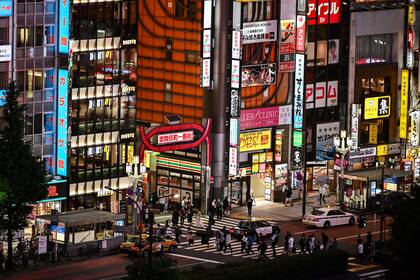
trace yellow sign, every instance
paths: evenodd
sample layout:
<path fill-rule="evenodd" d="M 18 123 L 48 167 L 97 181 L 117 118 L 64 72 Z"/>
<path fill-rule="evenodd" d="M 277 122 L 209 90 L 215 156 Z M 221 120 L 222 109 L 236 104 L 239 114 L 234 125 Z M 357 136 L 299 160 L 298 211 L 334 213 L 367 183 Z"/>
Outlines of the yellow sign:
<path fill-rule="evenodd" d="M 408 25 L 413 26 L 415 22 L 416 17 L 415 10 L 415 6 L 413 5 L 409 5 L 408 8 Z"/>
<path fill-rule="evenodd" d="M 378 97 L 374 97 L 366 98 L 364 102 L 364 118 L 365 120 L 382 118 L 386 118 L 390 116 L 391 102 L 391 97 L 389 96 L 382 96 Z"/>
<path fill-rule="evenodd" d="M 134 163 L 134 146 L 130 145 L 128 145 L 127 148 L 127 163 L 132 164 Z"/>
<path fill-rule="evenodd" d="M 372 144 L 377 144 L 377 126 L 372 124 L 369 124 L 369 143 Z"/>
<path fill-rule="evenodd" d="M 408 92 L 409 74 L 409 70 L 405 69 L 402 69 L 401 76 L 401 96 L 400 101 L 401 99 L 400 110 L 400 138 L 407 139 L 407 133 L 408 103 Z"/>
<path fill-rule="evenodd" d="M 240 152 L 252 151 L 257 150 L 270 149 L 271 147 L 271 130 L 263 130 L 261 131 L 242 133 L 240 135 Z"/>
<path fill-rule="evenodd" d="M 378 145 L 377 148 L 377 156 L 386 156 L 388 153 L 388 145 Z"/>

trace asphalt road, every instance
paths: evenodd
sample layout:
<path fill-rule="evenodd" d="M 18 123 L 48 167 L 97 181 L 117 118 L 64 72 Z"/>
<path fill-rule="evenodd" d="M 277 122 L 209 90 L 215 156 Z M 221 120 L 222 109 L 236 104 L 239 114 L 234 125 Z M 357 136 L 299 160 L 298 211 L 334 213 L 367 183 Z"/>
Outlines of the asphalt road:
<path fill-rule="evenodd" d="M 71 280 L 75 279 L 82 280 L 93 280 L 100 279 L 105 280 L 118 279 L 126 274 L 125 267 L 131 262 L 130 258 L 123 254 L 117 254 L 113 255 L 94 258 L 57 265 L 46 266 L 28 271 L 18 271 L 5 277 L 0 276 L 0 279 L 21 280 Z M 281 236 L 285 236 L 286 230 L 293 234 L 297 243 L 302 233 L 307 236 L 312 233 L 319 239 L 323 231 L 331 238 L 336 237 L 340 247 L 350 252 L 355 252 L 356 246 L 356 239 L 360 233 L 365 240 L 368 231 L 372 231 L 375 240 L 379 239 L 380 222 L 372 220 L 373 216 L 368 218 L 368 228 L 360 229 L 356 226 L 344 226 L 334 227 L 326 230 L 308 227 L 297 221 L 293 222 L 289 222 L 281 224 Z M 256 255 L 250 256 L 246 256 L 246 254 L 223 254 L 215 250 L 213 244 L 208 247 L 201 245 L 197 237 L 196 244 L 192 247 L 188 247 L 185 242 L 181 242 L 182 246 L 173 254 L 165 254 L 176 261 L 179 269 L 189 269 L 195 265 L 211 266 L 232 261 L 238 261 L 249 257 L 254 259 Z M 390 233 L 389 228 L 390 218 L 386 218 L 386 238 L 389 238 Z M 281 254 L 281 246 L 283 246 L 283 239 L 280 239 L 278 254 Z M 240 251 L 239 247 L 236 247 L 235 251 Z M 222 223 L 223 221 L 215 223 Z"/>

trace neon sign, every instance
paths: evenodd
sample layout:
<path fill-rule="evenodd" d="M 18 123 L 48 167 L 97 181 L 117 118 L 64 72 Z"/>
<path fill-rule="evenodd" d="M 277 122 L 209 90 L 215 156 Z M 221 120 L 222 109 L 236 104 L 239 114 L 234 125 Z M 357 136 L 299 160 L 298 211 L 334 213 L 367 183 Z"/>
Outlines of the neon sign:
<path fill-rule="evenodd" d="M 70 53 L 69 52 L 69 4 L 68 0 L 60 0 L 59 7 L 59 53 L 66 54 Z"/>
<path fill-rule="evenodd" d="M 58 99 L 57 122 L 57 174 L 63 176 L 67 176 L 67 146 L 68 132 L 67 128 L 68 108 L 68 70 L 60 69 L 58 71 Z"/>

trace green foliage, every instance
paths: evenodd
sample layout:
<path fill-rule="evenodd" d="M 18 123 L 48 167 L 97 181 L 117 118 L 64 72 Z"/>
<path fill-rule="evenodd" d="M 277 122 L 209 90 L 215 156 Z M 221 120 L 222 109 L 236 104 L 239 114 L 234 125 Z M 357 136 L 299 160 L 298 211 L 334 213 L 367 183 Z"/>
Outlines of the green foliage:
<path fill-rule="evenodd" d="M 129 279 L 142 280 L 163 280 L 161 279 L 169 280 L 173 280 L 177 279 L 177 273 L 178 271 L 176 267 L 176 262 L 169 258 L 164 257 L 161 259 L 157 259 L 153 257 L 151 269 L 149 267 L 149 259 L 145 259 L 143 258 L 141 263 L 137 262 L 132 263 L 127 266 L 126 269 L 128 273 L 128 277 L 123 278 L 129 280 Z"/>
<path fill-rule="evenodd" d="M 399 207 L 394 207 L 392 230 L 392 248 L 396 259 L 396 263 L 393 271 L 402 279 L 411 279 L 410 276 L 418 274 L 417 270 L 419 261 L 415 256 L 420 250 L 420 193 L 417 193 L 414 199 L 411 200 L 401 201 Z"/>
<path fill-rule="evenodd" d="M 45 180 L 45 175 L 41 160 L 32 156 L 30 145 L 24 141 L 24 129 L 23 115 L 25 107 L 19 104 L 18 99 L 20 94 L 15 87 L 14 83 L 10 83 L 6 97 L 6 103 L 3 109 L 4 115 L 4 127 L 0 132 L 0 153 L 1 157 L 0 162 L 0 228 L 8 231 L 9 239 L 9 246 L 11 246 L 11 237 L 12 231 L 22 230 L 27 224 L 26 217 L 32 210 L 31 204 L 43 199 L 47 196 L 47 186 Z"/>

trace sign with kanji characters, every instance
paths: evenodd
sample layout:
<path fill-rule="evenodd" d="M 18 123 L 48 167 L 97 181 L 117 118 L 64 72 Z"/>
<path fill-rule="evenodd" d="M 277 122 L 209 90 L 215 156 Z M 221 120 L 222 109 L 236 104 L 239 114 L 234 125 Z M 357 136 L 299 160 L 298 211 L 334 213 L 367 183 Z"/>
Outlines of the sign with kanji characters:
<path fill-rule="evenodd" d="M 365 120 L 382 118 L 386 118 L 390 116 L 391 104 L 391 97 L 389 96 L 383 96 L 379 97 L 370 97 L 365 99 L 364 104 L 364 118 Z"/>
<path fill-rule="evenodd" d="M 304 83 L 305 59 L 305 54 L 296 54 L 295 69 L 294 89 L 293 114 L 293 129 L 303 129 L 303 120 L 304 98 L 304 94 L 305 90 Z"/>
<path fill-rule="evenodd" d="M 377 131 L 378 133 L 377 125 L 373 124 L 369 124 L 369 143 L 372 144 L 377 144 Z"/>
<path fill-rule="evenodd" d="M 322 24 L 329 24 L 340 23 L 341 13 L 341 0 L 308 0 L 308 12 L 307 10 L 308 23 L 309 25 Z"/>
<path fill-rule="evenodd" d="M 66 54 L 70 53 L 69 52 L 69 32 L 70 2 L 67 0 L 60 0 L 59 5 L 59 53 Z"/>
<path fill-rule="evenodd" d="M 317 161 L 321 160 L 325 160 L 334 159 L 335 146 L 334 143 L 334 136 L 340 134 L 339 126 L 339 122 L 329 122 L 331 123 L 316 124 L 316 159 Z"/>
<path fill-rule="evenodd" d="M 413 111 L 411 115 L 411 128 L 410 126 L 411 132 L 411 145 L 414 146 L 419 146 L 419 125 L 420 115 L 420 111 Z"/>
<path fill-rule="evenodd" d="M 297 15 L 297 20 L 296 39 L 296 51 L 303 52 L 305 51 L 305 47 L 306 23 L 306 17 L 301 15 Z"/>
<path fill-rule="evenodd" d="M 207 58 L 202 60 L 202 64 L 201 71 L 202 69 L 201 78 L 201 87 L 207 88 L 205 87 L 210 87 L 211 73 L 211 59 Z"/>
<path fill-rule="evenodd" d="M 202 47 L 202 57 L 205 58 L 210 58 L 211 56 L 211 49 L 212 33 L 211 29 L 205 29 L 203 30 Z"/>
<path fill-rule="evenodd" d="M 240 134 L 240 152 L 254 151 L 257 150 L 270 149 L 271 147 L 271 130 L 260 130 L 262 131 L 249 132 Z"/>
<path fill-rule="evenodd" d="M 194 138 L 194 131 L 190 130 L 192 131 L 172 132 L 174 133 L 159 134 L 157 137 L 157 143 L 160 144 L 168 144 L 172 143 L 185 142 L 192 141 Z"/>
<path fill-rule="evenodd" d="M 67 151 L 68 133 L 68 129 L 67 125 L 68 121 L 68 70 L 60 69 L 58 71 L 58 98 L 57 121 L 57 171 L 56 169 L 57 174 L 63 176 L 67 176 Z"/>
<path fill-rule="evenodd" d="M 407 137 L 407 129 L 408 107 L 408 91 L 409 71 L 406 69 L 402 69 L 401 72 L 401 88 L 400 109 L 400 138 L 406 139 Z"/>
<path fill-rule="evenodd" d="M 264 42 L 277 41 L 277 20 L 268 20 L 270 21 L 250 22 L 243 23 L 242 35 L 243 39 L 243 44 L 247 44 Z"/>

